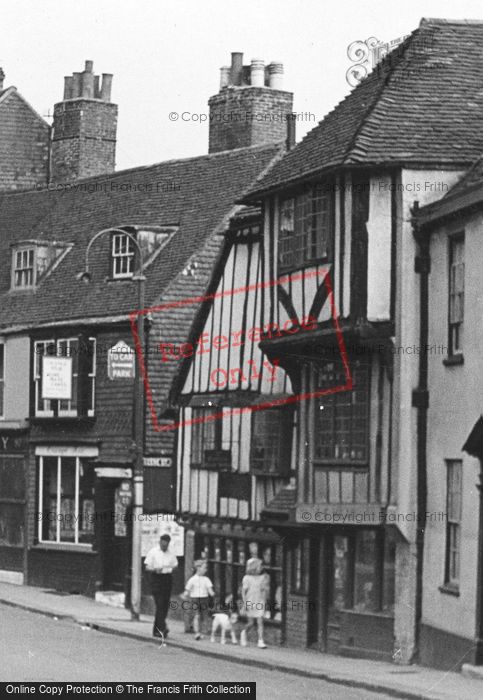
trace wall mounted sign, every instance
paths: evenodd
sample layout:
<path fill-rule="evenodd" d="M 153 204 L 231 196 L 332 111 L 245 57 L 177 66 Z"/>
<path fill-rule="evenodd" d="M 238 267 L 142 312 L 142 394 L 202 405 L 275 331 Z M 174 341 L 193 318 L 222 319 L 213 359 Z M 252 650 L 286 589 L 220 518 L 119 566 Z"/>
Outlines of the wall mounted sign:
<path fill-rule="evenodd" d="M 143 457 L 143 467 L 162 467 L 164 468 L 172 466 L 172 457 Z"/>
<path fill-rule="evenodd" d="M 231 470 L 232 462 L 231 450 L 216 449 L 212 450 L 204 450 L 204 467 L 207 469 L 220 470 Z"/>
<path fill-rule="evenodd" d="M 110 380 L 123 379 L 131 379 L 135 377 L 135 351 L 123 341 L 121 340 L 108 350 L 107 356 L 108 362 L 108 376 Z"/>
<path fill-rule="evenodd" d="M 28 445 L 27 435 L 25 433 L 5 432 L 0 429 L 0 453 L 22 453 L 27 451 Z"/>
<path fill-rule="evenodd" d="M 58 357 L 44 356 L 42 359 L 42 399 L 65 400 L 72 400 L 72 357 Z"/>
<path fill-rule="evenodd" d="M 132 501 L 132 493 L 130 481 L 124 481 L 115 489 L 114 506 L 114 535 L 117 537 L 124 537 L 128 535 L 127 522 L 128 509 Z"/>
<path fill-rule="evenodd" d="M 59 456 L 88 458 L 97 457 L 99 453 L 98 447 L 94 446 L 78 446 L 56 445 L 44 445 L 35 447 L 35 454 L 38 456 Z"/>

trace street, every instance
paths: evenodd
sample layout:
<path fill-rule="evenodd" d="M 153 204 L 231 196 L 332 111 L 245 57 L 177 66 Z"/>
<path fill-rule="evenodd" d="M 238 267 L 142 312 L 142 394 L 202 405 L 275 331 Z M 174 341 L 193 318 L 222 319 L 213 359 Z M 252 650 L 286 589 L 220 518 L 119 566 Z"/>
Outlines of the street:
<path fill-rule="evenodd" d="M 246 666 L 204 656 L 197 658 L 194 654 L 179 649 L 159 646 L 118 636 L 101 633 L 65 620 L 58 620 L 42 615 L 0 605 L 0 681 L 14 682 L 33 681 L 120 681 L 124 682 L 145 681 L 229 681 L 238 682 L 257 681 L 257 698 L 302 698 L 306 700 L 369 700 L 375 698 L 375 693 L 319 680 Z M 381 699 L 390 697 L 380 694 Z"/>

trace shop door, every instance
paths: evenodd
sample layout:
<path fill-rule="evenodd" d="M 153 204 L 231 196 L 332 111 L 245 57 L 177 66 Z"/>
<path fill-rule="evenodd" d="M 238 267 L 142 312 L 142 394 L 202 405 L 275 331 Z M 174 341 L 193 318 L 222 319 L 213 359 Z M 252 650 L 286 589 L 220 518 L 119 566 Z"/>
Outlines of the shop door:
<path fill-rule="evenodd" d="M 101 556 L 102 584 L 104 590 L 126 592 L 128 588 L 132 525 L 130 521 L 130 492 L 126 487 L 126 482 L 116 479 L 100 478 L 97 483 L 96 490 L 99 551 Z"/>
<path fill-rule="evenodd" d="M 337 534 L 332 537 L 332 545 L 327 553 L 329 558 L 330 578 L 330 589 L 328 597 L 327 626 L 327 638 L 326 651 L 334 654 L 338 653 L 340 641 L 341 611 L 352 607 L 351 590 L 352 549 L 350 545 L 349 536 Z"/>
<path fill-rule="evenodd" d="M 20 455 L 2 455 L 0 457 L 0 569 L 22 572 L 24 568 L 25 542 L 26 494 L 26 459 Z"/>

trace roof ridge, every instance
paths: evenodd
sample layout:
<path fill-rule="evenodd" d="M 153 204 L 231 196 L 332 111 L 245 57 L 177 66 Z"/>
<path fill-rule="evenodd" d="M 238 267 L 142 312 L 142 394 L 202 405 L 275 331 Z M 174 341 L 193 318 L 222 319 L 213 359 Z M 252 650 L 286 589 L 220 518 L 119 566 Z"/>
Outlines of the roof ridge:
<path fill-rule="evenodd" d="M 152 169 L 173 164 L 179 164 L 197 161 L 208 160 L 215 160 L 217 157 L 234 155 L 238 155 L 249 152 L 257 153 L 272 150 L 276 151 L 282 148 L 284 141 L 248 146 L 195 156 L 189 156 L 182 158 L 174 158 L 146 165 L 142 165 L 93 176 L 73 180 L 73 189 L 84 183 L 97 182 L 136 172 L 147 172 Z M 22 195 L 35 193 L 40 193 L 48 191 L 53 192 L 60 191 L 60 186 L 57 190 L 55 183 L 51 183 L 36 187 L 19 190 L 8 190 L 1 192 L 2 196 Z"/>
<path fill-rule="evenodd" d="M 424 24 L 437 24 L 448 25 L 452 24 L 457 25 L 483 25 L 483 20 L 473 19 L 457 19 L 437 18 L 433 18 L 423 17 L 420 22 L 420 27 Z"/>

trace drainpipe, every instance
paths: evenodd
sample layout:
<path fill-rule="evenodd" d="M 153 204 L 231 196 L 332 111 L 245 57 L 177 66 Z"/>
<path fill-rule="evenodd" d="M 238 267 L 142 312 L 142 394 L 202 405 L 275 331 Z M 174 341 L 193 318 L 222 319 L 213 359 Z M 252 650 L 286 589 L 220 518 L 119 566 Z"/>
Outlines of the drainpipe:
<path fill-rule="evenodd" d="M 421 232 L 417 218 L 419 203 L 415 200 L 412 212 L 412 220 L 413 234 L 418 246 L 418 251 L 415 258 L 415 272 L 420 275 L 419 316 L 419 344 L 421 350 L 419 354 L 418 387 L 412 391 L 412 406 L 417 409 L 417 430 L 416 435 L 417 449 L 417 524 L 416 545 L 417 551 L 415 616 L 416 620 L 415 641 L 416 656 L 420 657 L 420 632 L 422 612 L 424 547 L 425 531 L 425 517 L 427 501 L 427 413 L 429 405 L 428 374 L 428 356 L 424 349 L 428 343 L 428 281 L 430 270 L 429 237 Z"/>

